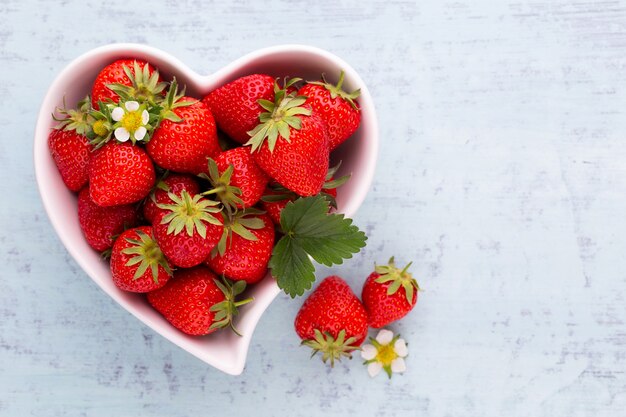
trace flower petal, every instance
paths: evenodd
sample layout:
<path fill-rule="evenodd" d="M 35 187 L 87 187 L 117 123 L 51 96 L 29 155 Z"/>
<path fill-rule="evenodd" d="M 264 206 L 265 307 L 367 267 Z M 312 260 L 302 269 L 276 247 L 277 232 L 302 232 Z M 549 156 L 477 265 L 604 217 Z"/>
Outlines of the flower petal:
<path fill-rule="evenodd" d="M 112 119 L 117 122 L 118 121 L 120 121 L 124 115 L 125 112 L 124 111 L 121 107 L 116 107 L 112 110 L 111 115 Z"/>
<path fill-rule="evenodd" d="M 406 371 L 406 366 L 405 362 L 403 358 L 397 358 L 392 361 L 391 365 L 391 369 L 393 373 L 400 373 Z"/>
<path fill-rule="evenodd" d="M 148 123 L 149 119 L 149 115 L 148 111 L 144 109 L 142 113 L 142 124 L 145 125 Z"/>
<path fill-rule="evenodd" d="M 379 362 L 372 362 L 367 366 L 368 373 L 371 377 L 375 377 L 376 376 L 381 372 L 382 368 L 382 364 Z"/>
<path fill-rule="evenodd" d="M 376 341 L 382 345 L 386 345 L 390 343 L 392 341 L 393 337 L 393 332 L 389 330 L 385 329 L 381 329 L 376 337 Z"/>
<path fill-rule="evenodd" d="M 127 110 L 131 112 L 139 109 L 139 103 L 136 101 L 127 101 L 125 104 L 126 111 Z"/>
<path fill-rule="evenodd" d="M 366 360 L 370 360 L 375 358 L 378 352 L 376 348 L 372 345 L 370 344 L 366 344 L 361 347 L 361 357 Z"/>
<path fill-rule="evenodd" d="M 394 349 L 397 355 L 403 358 L 407 356 L 408 354 L 408 349 L 406 343 L 404 339 L 398 339 L 394 344 Z"/>
<path fill-rule="evenodd" d="M 147 131 L 147 130 L 143 125 L 136 130 L 134 134 L 134 138 L 139 141 L 143 140 L 146 135 Z"/>
<path fill-rule="evenodd" d="M 121 142 L 125 142 L 129 140 L 130 136 L 129 132 L 124 128 L 123 127 L 119 127 L 115 129 L 114 133 L 117 140 Z"/>

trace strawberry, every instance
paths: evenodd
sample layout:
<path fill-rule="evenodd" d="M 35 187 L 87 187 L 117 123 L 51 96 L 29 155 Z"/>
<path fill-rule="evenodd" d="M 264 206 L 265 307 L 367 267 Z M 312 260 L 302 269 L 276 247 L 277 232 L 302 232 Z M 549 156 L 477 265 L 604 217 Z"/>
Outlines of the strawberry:
<path fill-rule="evenodd" d="M 120 59 L 103 68 L 97 76 L 92 88 L 92 105 L 95 110 L 100 109 L 99 102 L 105 102 L 112 101 L 117 103 L 121 96 L 128 100 L 136 100 L 142 102 L 148 102 L 154 104 L 156 97 L 162 93 L 165 87 L 157 70 L 151 65 L 145 61 L 130 59 Z"/>
<path fill-rule="evenodd" d="M 385 326 L 407 315 L 413 308 L 417 302 L 418 292 L 420 289 L 416 281 L 407 270 L 411 266 L 411 262 L 402 269 L 396 268 L 393 256 L 389 261 L 388 265 L 375 267 L 375 271 L 369 275 L 364 284 L 362 292 L 362 299 L 368 314 L 369 324 L 371 327 L 378 328 Z"/>
<path fill-rule="evenodd" d="M 275 235 L 273 223 L 268 216 L 255 209 L 249 209 L 237 212 L 232 220 L 226 220 L 224 228 L 224 234 L 217 247 L 206 260 L 206 265 L 216 272 L 233 280 L 243 280 L 250 284 L 260 281 L 267 274 L 267 266 L 272 253 Z"/>
<path fill-rule="evenodd" d="M 261 200 L 261 205 L 276 225 L 280 225 L 280 216 L 282 211 L 288 202 L 295 200 L 298 196 L 294 193 L 286 189 L 278 184 L 274 183 L 267 187 Z M 350 175 L 346 175 L 336 179 L 333 176 L 340 167 L 341 161 L 337 165 L 329 169 L 326 176 L 326 181 L 321 192 L 324 197 L 328 200 L 332 208 L 337 208 L 336 202 L 337 192 L 337 188 L 349 180 Z"/>
<path fill-rule="evenodd" d="M 157 206 L 157 204 L 171 204 L 172 202 L 168 196 L 169 191 L 179 196 L 184 189 L 191 195 L 196 195 L 201 191 L 198 183 L 195 178 L 188 175 L 173 173 L 158 181 L 150 196 L 145 201 L 143 209 L 143 213 L 144 217 L 148 222 L 152 223 L 158 213 L 165 211 Z"/>
<path fill-rule="evenodd" d="M 210 110 L 204 103 L 193 98 L 184 96 L 184 92 L 179 94 L 177 90 L 177 85 L 174 79 L 171 86 L 164 104 L 165 109 L 162 115 L 163 119 L 154 132 L 146 147 L 148 152 L 156 164 L 166 169 L 180 172 L 197 174 L 206 170 L 207 158 L 216 156 L 220 151 L 215 121 Z"/>
<path fill-rule="evenodd" d="M 80 226 L 87 242 L 92 248 L 98 251 L 104 251 L 112 247 L 113 243 L 113 237 L 123 232 L 126 227 L 133 227 L 139 222 L 139 218 L 135 205 L 124 205 L 109 207 L 102 207 L 96 204 L 91 200 L 89 186 L 80 191 L 78 198 L 78 217 Z"/>
<path fill-rule="evenodd" d="M 164 287 L 147 294 L 148 301 L 159 312 L 175 327 L 187 334 L 196 336 L 210 334 L 220 328 L 228 326 L 238 334 L 233 325 L 233 320 L 237 313 L 237 308 L 253 300 L 250 299 L 236 301 L 237 296 L 245 290 L 245 282 L 240 281 L 232 285 L 227 281 L 220 282 L 215 274 L 204 266 L 199 266 L 192 269 L 178 270 L 174 272 L 174 278 L 167 283 Z"/>
<path fill-rule="evenodd" d="M 281 213 L 287 204 L 297 198 L 297 195 L 288 191 L 286 192 L 276 189 L 279 187 L 284 188 L 278 185 L 267 187 L 261 200 L 261 206 L 263 209 L 273 221 L 275 225 L 279 226 Z"/>
<path fill-rule="evenodd" d="M 53 113 L 53 119 L 59 123 L 50 133 L 48 139 L 49 149 L 65 185 L 72 191 L 77 192 L 88 182 L 88 164 L 92 148 L 86 135 L 89 133 L 89 97 L 86 97 L 83 101 L 79 102 L 78 109 L 68 110 L 64 108 L 57 108 L 57 112 L 62 115 L 58 119 Z"/>
<path fill-rule="evenodd" d="M 262 196 L 269 179 L 265 173 L 257 165 L 251 155 L 249 147 L 239 147 L 221 153 L 215 160 L 209 160 L 208 173 L 199 175 L 208 180 L 214 188 L 203 194 L 215 194 L 218 200 L 231 209 L 239 209 L 254 206 Z"/>
<path fill-rule="evenodd" d="M 260 119 L 261 123 L 249 133 L 251 138 L 245 145 L 251 145 L 253 155 L 257 164 L 272 178 L 288 189 L 302 196 L 311 196 L 319 193 L 323 186 L 329 163 L 328 133 L 326 125 L 316 114 L 312 114 L 310 109 L 302 107 L 306 97 L 287 94 L 285 89 L 280 90 L 276 84 L 275 102 L 260 99 L 259 102 L 267 112 L 261 114 Z M 300 79 L 293 79 L 285 84 L 287 89 Z"/>
<path fill-rule="evenodd" d="M 328 125 L 330 152 L 338 146 L 352 135 L 357 129 L 360 123 L 360 110 L 357 103 L 354 101 L 360 94 L 360 90 L 353 91 L 352 93 L 348 93 L 342 90 L 342 86 L 345 72 L 341 71 L 337 85 L 329 84 L 322 74 L 322 82 L 308 82 L 298 91 L 298 95 L 307 97 L 305 104 L 309 106 Z"/>
<path fill-rule="evenodd" d="M 137 202 L 148 195 L 155 183 L 155 172 L 153 164 L 146 152 L 141 148 L 128 142 L 122 143 L 112 140 L 96 151 L 91 158 L 89 170 L 90 193 L 93 201 L 100 206 L 107 206 L 122 205 Z"/>
<path fill-rule="evenodd" d="M 252 74 L 235 80 L 209 93 L 203 100 L 210 108 L 217 122 L 218 127 L 234 140 L 242 145 L 251 138 L 247 132 L 253 129 L 259 122 L 259 116 L 263 110 L 257 101 L 261 99 L 268 100 L 274 100 L 274 80 L 271 76 L 262 74 Z"/>
<path fill-rule="evenodd" d="M 126 291 L 141 293 L 152 291 L 162 287 L 166 284 L 172 274 L 170 266 L 155 240 L 153 236 L 152 226 L 142 226 L 137 228 L 127 230 L 122 233 L 114 243 L 111 255 L 110 264 L 113 282 L 119 288 Z"/>
<path fill-rule="evenodd" d="M 295 329 L 303 344 L 312 348 L 314 353 L 322 352 L 322 359 L 325 363 L 330 358 L 331 366 L 342 357 L 351 357 L 350 352 L 358 348 L 366 338 L 368 329 L 366 310 L 344 280 L 337 276 L 331 276 L 324 279 L 304 302 L 295 319 Z"/>
<path fill-rule="evenodd" d="M 219 208 L 215 207 L 218 203 L 201 197 L 201 195 L 190 196 L 188 192 L 183 190 L 179 196 L 170 192 L 167 196 L 172 200 L 172 204 L 158 204 L 159 208 L 165 211 L 158 214 L 153 223 L 155 237 L 161 249 L 172 264 L 179 267 L 188 268 L 198 265 L 204 261 L 212 250 L 218 243 L 223 233 L 223 225 L 217 217 L 221 217 Z"/>
<path fill-rule="evenodd" d="M 48 140 L 50 151 L 63 181 L 69 190 L 77 192 L 88 182 L 88 166 L 91 149 L 88 139 L 83 135 L 78 134 L 76 131 L 72 131 L 59 129 L 53 129 L 50 134 Z"/>

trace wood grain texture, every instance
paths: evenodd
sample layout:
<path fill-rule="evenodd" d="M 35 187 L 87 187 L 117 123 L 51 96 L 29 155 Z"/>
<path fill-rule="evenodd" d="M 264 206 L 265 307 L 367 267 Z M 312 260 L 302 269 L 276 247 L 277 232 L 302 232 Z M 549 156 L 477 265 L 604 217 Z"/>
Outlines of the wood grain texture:
<path fill-rule="evenodd" d="M 626 407 L 626 221 L 622 220 L 626 210 L 626 1 L 510 1 L 466 0 L 448 1 L 314 2 L 292 1 L 172 1 L 147 3 L 127 1 L 64 1 L 57 5 L 41 0 L 3 0 L 0 4 L 0 94 L 2 98 L 0 156 L 0 265 L 0 416 L 196 416 L 219 410 L 221 415 L 306 416 L 317 410 L 329 415 L 426 416 L 536 416 L 557 417 L 622 415 Z M 231 378 L 213 370 L 144 327 L 103 295 L 67 254 L 49 224 L 36 191 L 31 160 L 34 121 L 48 84 L 71 59 L 95 46 L 117 41 L 143 42 L 171 52 L 200 72 L 210 72 L 256 48 L 282 43 L 306 43 L 328 49 L 350 62 L 370 86 L 380 114 L 382 146 L 373 189 L 355 219 L 371 235 L 366 251 L 333 272 L 343 275 L 357 291 L 374 264 L 394 254 L 399 261 L 416 260 L 413 268 L 424 290 L 414 313 L 393 327 L 409 341 L 408 372 L 402 377 L 369 379 L 358 358 L 329 371 L 300 348 L 291 322 L 302 301 L 280 296 L 262 319 L 253 338 L 247 368 L 240 378 Z"/>

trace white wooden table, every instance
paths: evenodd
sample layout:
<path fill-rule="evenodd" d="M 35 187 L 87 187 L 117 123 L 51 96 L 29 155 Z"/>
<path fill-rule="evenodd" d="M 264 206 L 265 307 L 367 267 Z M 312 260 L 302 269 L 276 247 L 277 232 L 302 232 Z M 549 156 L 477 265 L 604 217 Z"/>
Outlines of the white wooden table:
<path fill-rule="evenodd" d="M 459 0 L 455 1 L 307 2 L 293 1 L 179 2 L 80 1 L 4 0 L 0 3 L 0 176 L 0 416 L 194 416 L 203 415 L 310 416 L 316 409 L 328 415 L 431 416 L 485 417 L 490 416 L 619 416 L 626 410 L 626 130 L 626 2 L 614 1 L 591 2 Z M 57 239 L 39 202 L 31 163 L 32 137 L 38 106 L 50 81 L 71 59 L 93 47 L 115 41 L 144 42 L 173 53 L 199 71 L 210 72 L 252 49 L 282 43 L 306 43 L 325 48 L 351 62 L 370 86 L 379 111 L 382 142 L 379 167 L 371 194 L 354 220 L 370 234 L 368 249 L 337 272 L 357 289 L 376 261 L 382 262 L 394 253 L 399 260 L 415 260 L 414 270 L 425 290 L 414 313 L 393 327 L 410 342 L 407 374 L 388 381 L 382 375 L 372 381 L 357 359 L 329 371 L 300 348 L 291 323 L 302 301 L 280 296 L 263 317 L 253 339 L 247 369 L 236 379 L 211 369 L 143 326 L 107 298 L 76 265 Z"/>

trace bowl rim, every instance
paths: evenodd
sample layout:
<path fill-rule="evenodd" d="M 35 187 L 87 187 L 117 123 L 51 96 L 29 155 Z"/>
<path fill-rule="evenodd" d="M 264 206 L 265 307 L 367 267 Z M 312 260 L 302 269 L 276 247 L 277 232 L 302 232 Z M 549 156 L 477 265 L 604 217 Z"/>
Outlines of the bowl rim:
<path fill-rule="evenodd" d="M 369 129 L 368 151 L 361 163 L 366 165 L 361 178 L 349 201 L 344 206 L 342 212 L 349 216 L 353 216 L 364 200 L 372 184 L 378 156 L 379 138 L 379 131 L 375 108 L 370 92 L 360 76 L 347 62 L 330 52 L 314 46 L 299 44 L 283 44 L 257 49 L 242 56 L 227 64 L 211 74 L 205 75 L 199 74 L 173 55 L 156 47 L 135 43 L 112 43 L 88 50 L 71 61 L 59 72 L 50 84 L 41 103 L 34 132 L 33 159 L 37 187 L 46 213 L 58 237 L 73 258 L 98 287 L 141 322 L 176 345 L 214 367 L 228 374 L 237 375 L 241 374 L 245 366 L 252 335 L 262 315 L 281 291 L 273 280 L 269 296 L 265 298 L 266 303 L 257 314 L 249 319 L 251 330 L 246 332 L 240 345 L 243 352 L 231 363 L 220 363 L 213 361 L 164 334 L 143 317 L 139 317 L 136 312 L 126 306 L 119 297 L 103 288 L 95 277 L 97 274 L 92 264 L 80 255 L 80 251 L 76 251 L 70 241 L 63 232 L 61 223 L 52 214 L 53 210 L 52 195 L 44 190 L 46 172 L 42 167 L 44 158 L 50 158 L 47 142 L 49 132 L 50 118 L 48 111 L 59 100 L 54 91 L 69 75 L 79 70 L 85 63 L 94 58 L 106 54 L 144 54 L 168 63 L 187 78 L 193 80 L 205 80 L 225 76 L 264 56 L 280 53 L 307 53 L 319 56 L 334 63 L 345 71 L 347 79 L 358 85 L 361 90 L 360 102 L 370 111 L 362 113 L 362 118 L 367 118 Z"/>

